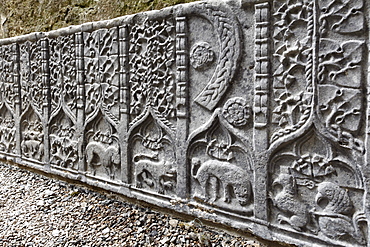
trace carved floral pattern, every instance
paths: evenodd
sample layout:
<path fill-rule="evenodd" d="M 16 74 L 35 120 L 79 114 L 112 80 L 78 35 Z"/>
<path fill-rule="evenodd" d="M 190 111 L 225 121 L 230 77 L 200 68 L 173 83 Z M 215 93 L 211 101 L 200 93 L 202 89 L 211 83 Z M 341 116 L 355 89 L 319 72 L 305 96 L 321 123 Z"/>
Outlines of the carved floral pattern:
<path fill-rule="evenodd" d="M 10 45 L 6 46 L 1 46 L 0 49 L 0 88 L 1 86 L 0 95 L 0 105 L 6 103 L 10 108 L 12 112 L 14 112 L 15 106 L 15 100 L 18 95 L 17 91 L 18 87 L 14 82 L 14 75 L 15 61 L 16 57 L 14 55 L 14 49 L 17 49 L 16 45 Z"/>
<path fill-rule="evenodd" d="M 190 53 L 190 62 L 193 68 L 196 69 L 203 69 L 212 63 L 214 60 L 215 55 L 211 48 L 210 44 L 206 42 L 200 42 L 192 46 Z"/>
<path fill-rule="evenodd" d="M 230 99 L 225 103 L 225 104 L 222 112 L 223 116 L 228 122 L 234 126 L 239 127 L 244 125 L 247 124 L 247 123 L 251 116 L 250 109 L 245 100 L 245 99 L 238 97 Z"/>
<path fill-rule="evenodd" d="M 277 105 L 273 112 L 273 122 L 278 123 L 280 129 L 275 132 L 272 136 L 271 143 L 282 137 L 292 133 L 301 128 L 308 120 L 312 110 L 313 94 L 313 87 L 312 83 L 313 75 L 313 31 L 314 27 L 313 22 L 313 2 L 307 1 L 289 1 L 285 3 L 276 3 L 274 16 L 276 19 L 274 26 L 274 42 L 276 62 L 277 66 L 274 71 L 274 76 L 273 89 Z"/>
<path fill-rule="evenodd" d="M 119 76 L 118 35 L 118 28 L 112 28 L 110 29 L 102 29 L 89 33 L 84 33 L 85 40 L 84 53 L 85 77 L 86 75 L 85 93 L 86 99 L 85 110 L 87 115 L 88 121 L 95 117 L 99 109 L 103 111 L 105 116 L 112 120 L 115 124 L 119 124 Z"/>

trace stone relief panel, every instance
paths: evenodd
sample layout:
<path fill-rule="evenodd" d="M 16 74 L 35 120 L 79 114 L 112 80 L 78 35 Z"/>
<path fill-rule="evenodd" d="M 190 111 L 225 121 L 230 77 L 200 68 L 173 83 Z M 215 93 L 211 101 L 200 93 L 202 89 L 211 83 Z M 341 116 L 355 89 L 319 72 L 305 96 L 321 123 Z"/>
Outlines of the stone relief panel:
<path fill-rule="evenodd" d="M 237 128 L 246 125 L 251 117 L 249 112 L 250 110 L 241 97 L 228 100 L 223 109 L 217 109 L 211 119 L 190 136 L 190 142 L 187 156 L 189 164 L 189 170 L 191 189 L 191 194 L 193 199 L 211 206 L 237 212 L 249 215 L 253 215 L 253 190 L 252 186 L 254 179 L 253 161 L 249 148 L 245 143 Z"/>
<path fill-rule="evenodd" d="M 141 119 L 148 108 L 152 109 L 158 117 L 170 127 L 173 128 L 175 113 L 175 53 L 175 28 L 173 19 L 164 19 L 160 21 L 145 20 L 142 24 L 138 23 L 132 26 L 130 32 L 129 68 L 130 74 L 129 82 L 130 86 L 130 126 Z"/>
<path fill-rule="evenodd" d="M 21 128 L 22 138 L 21 147 L 22 157 L 37 160 L 35 161 L 43 162 L 45 152 L 44 147 L 44 131 L 42 122 L 38 115 L 34 112 L 32 108 L 28 108 L 27 112 L 22 115 L 21 124 Z"/>
<path fill-rule="evenodd" d="M 275 0 L 254 0 L 250 1 L 207 1 L 141 14 L 44 33 L 39 33 L 0 41 L 0 152 L 30 166 L 43 164 L 44 171 L 76 179 L 159 205 L 207 219 L 250 230 L 261 237 L 307 246 L 313 243 L 323 246 L 369 246 L 368 209 L 369 187 L 367 167 L 369 138 L 367 90 L 368 59 L 367 6 L 365 0 Z"/>
<path fill-rule="evenodd" d="M 17 45 L 9 45 L 7 46 L 1 46 L 0 49 L 0 112 L 0 151 L 6 153 L 16 153 L 16 141 L 15 114 L 15 110 L 16 98 L 19 96 L 17 91 L 18 87 L 14 82 L 14 78 L 15 62 L 17 54 Z"/>
<path fill-rule="evenodd" d="M 364 85 L 365 35 L 360 31 L 364 29 L 363 1 L 275 1 L 272 8 L 275 22 L 273 29 L 273 41 L 270 45 L 274 48 L 273 81 L 272 123 L 276 123 L 279 127 L 273 131 L 270 141 L 272 147 L 280 147 L 271 150 L 273 154 L 269 162 L 270 167 L 269 190 L 271 222 L 295 231 L 315 235 L 335 245 L 355 244 L 364 246 L 367 242 L 367 222 L 363 205 L 364 189 L 363 181 L 364 147 L 365 90 Z"/>
<path fill-rule="evenodd" d="M 76 171 L 78 168 L 78 142 L 76 136 L 76 124 L 70 119 L 61 111 L 50 123 L 50 146 L 51 144 L 50 153 L 50 164 L 58 167 L 71 169 Z"/>
<path fill-rule="evenodd" d="M 176 119 L 176 62 L 175 57 L 176 25 L 173 18 L 164 18 L 160 20 L 152 20 L 146 18 L 133 24 L 129 30 L 129 69 L 130 103 L 129 146 L 128 155 L 131 173 L 131 181 L 136 188 L 164 195 L 175 195 L 177 183 L 177 169 L 174 142 Z"/>
<path fill-rule="evenodd" d="M 147 110 L 144 117 L 134 125 L 129 140 L 129 161 L 131 165 L 132 175 L 132 182 L 136 188 L 152 191 L 156 193 L 167 195 L 176 195 L 177 175 L 176 160 L 173 139 L 173 131 L 159 119 L 152 110 Z"/>
<path fill-rule="evenodd" d="M 70 118 L 76 120 L 77 110 L 77 102 L 76 59 L 76 55 L 74 39 L 75 39 L 74 35 L 67 36 L 62 36 L 49 40 L 50 57 L 49 60 L 50 77 L 51 111 L 51 118 L 61 110 L 61 109 L 68 114 Z"/>
<path fill-rule="evenodd" d="M 45 154 L 44 135 L 44 127 L 42 121 L 44 113 L 43 110 L 44 100 L 47 96 L 45 91 L 43 90 L 42 69 L 43 68 L 42 64 L 43 58 L 42 59 L 41 40 L 32 42 L 28 41 L 20 44 L 20 80 L 21 94 L 20 98 L 21 106 L 21 114 L 20 118 L 21 126 L 21 134 L 22 138 L 21 143 L 21 147 L 22 157 L 23 157 L 35 160 L 43 163 Z"/>
<path fill-rule="evenodd" d="M 100 111 L 95 118 L 87 125 L 86 132 L 86 140 L 87 142 L 85 150 L 86 168 L 87 173 L 92 176 L 99 177 L 105 179 L 115 180 L 119 176 L 121 167 L 120 168 L 121 162 L 120 150 L 117 133 L 116 129 L 109 122 Z"/>
<path fill-rule="evenodd" d="M 337 151 L 333 143 L 317 133 L 315 129 L 311 129 L 308 133 L 298 140 L 287 145 L 276 153 L 271 159 L 271 189 L 269 195 L 271 202 L 271 222 L 299 232 L 306 232 L 320 237 L 333 244 L 354 243 L 361 245 L 366 244 L 366 219 L 363 209 L 362 201 L 363 195 L 363 186 L 362 175 L 360 171 L 360 164 Z"/>
<path fill-rule="evenodd" d="M 77 76 L 75 34 L 66 36 L 60 36 L 49 40 L 49 51 L 50 89 L 50 115 L 49 119 L 50 137 L 50 164 L 59 168 L 78 170 L 78 141 L 76 140 L 77 108 Z"/>
<path fill-rule="evenodd" d="M 85 106 L 86 122 L 88 122 L 98 114 L 99 109 L 103 112 L 105 116 L 111 120 L 116 126 L 119 122 L 119 67 L 118 44 L 118 28 L 113 28 L 109 29 L 101 29 L 90 33 L 88 32 L 84 32 L 84 55 L 85 77 Z"/>

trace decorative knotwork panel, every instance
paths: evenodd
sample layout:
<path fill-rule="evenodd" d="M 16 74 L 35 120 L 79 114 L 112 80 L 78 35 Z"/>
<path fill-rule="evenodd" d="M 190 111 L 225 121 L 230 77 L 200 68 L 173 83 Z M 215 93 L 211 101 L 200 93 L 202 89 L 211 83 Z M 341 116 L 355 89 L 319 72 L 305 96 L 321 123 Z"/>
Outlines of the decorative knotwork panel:
<path fill-rule="evenodd" d="M 88 23 L 46 33 L 35 33 L 0 41 L 0 158 L 71 179 L 205 220 L 220 222 L 267 239 L 304 246 L 369 246 L 370 194 L 369 145 L 368 52 L 368 7 L 365 0 L 233 0 L 229 1 L 205 1 L 93 23 Z"/>

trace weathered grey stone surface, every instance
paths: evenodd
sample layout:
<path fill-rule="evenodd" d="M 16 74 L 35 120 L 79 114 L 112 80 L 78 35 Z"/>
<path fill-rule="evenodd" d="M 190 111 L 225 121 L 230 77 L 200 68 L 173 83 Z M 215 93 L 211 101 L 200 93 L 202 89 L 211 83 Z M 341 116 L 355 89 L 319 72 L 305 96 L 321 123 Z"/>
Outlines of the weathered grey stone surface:
<path fill-rule="evenodd" d="M 364 0 L 316 0 L 248 1 L 216 1 L 200 2 L 94 23 L 88 23 L 47 33 L 36 33 L 0 41 L 0 76 L 1 96 L 0 149 L 2 158 L 34 168 L 83 182 L 204 219 L 212 220 L 247 231 L 269 240 L 277 240 L 304 246 L 369 246 L 368 235 L 370 173 L 369 168 L 368 45 L 368 16 Z"/>

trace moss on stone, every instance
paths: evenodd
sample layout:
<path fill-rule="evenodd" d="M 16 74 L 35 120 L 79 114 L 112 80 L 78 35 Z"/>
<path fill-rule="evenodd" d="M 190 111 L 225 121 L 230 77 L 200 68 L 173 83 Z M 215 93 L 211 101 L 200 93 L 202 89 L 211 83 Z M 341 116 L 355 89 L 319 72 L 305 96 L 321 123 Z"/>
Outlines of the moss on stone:
<path fill-rule="evenodd" d="M 0 38 L 12 37 L 32 32 L 47 31 L 53 30 L 67 26 L 80 24 L 91 21 L 95 21 L 109 19 L 121 16 L 150 10 L 159 9 L 177 4 L 192 2 L 196 0 L 1 0 L 0 9 Z"/>

